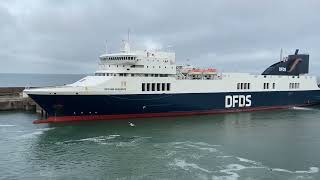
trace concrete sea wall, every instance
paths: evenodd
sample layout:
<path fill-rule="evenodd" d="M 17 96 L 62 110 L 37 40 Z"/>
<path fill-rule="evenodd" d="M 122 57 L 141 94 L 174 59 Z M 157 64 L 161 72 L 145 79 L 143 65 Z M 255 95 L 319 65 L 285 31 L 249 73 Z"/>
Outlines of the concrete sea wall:
<path fill-rule="evenodd" d="M 44 116 L 45 114 L 41 107 L 25 94 L 23 94 L 24 87 L 0 87 L 0 111 L 19 110 L 33 111 L 38 113 Z"/>

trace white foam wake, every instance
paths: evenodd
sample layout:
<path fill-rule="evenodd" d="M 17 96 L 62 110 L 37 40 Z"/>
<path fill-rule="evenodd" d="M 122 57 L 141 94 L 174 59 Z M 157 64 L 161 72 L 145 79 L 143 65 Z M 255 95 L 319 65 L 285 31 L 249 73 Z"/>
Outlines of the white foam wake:
<path fill-rule="evenodd" d="M 202 147 L 197 145 L 191 144 L 187 144 L 184 146 L 192 147 L 196 149 L 206 151 L 213 152 L 217 152 L 217 149 L 210 147 Z"/>
<path fill-rule="evenodd" d="M 15 127 L 16 125 L 3 124 L 2 126 L 0 123 L 0 127 Z"/>
<path fill-rule="evenodd" d="M 274 171 L 285 172 L 289 173 L 302 174 L 310 174 L 317 173 L 319 172 L 319 168 L 317 167 L 310 167 L 309 170 L 305 171 L 300 171 L 302 170 L 298 171 L 292 171 L 284 169 L 277 168 L 273 168 L 270 170 Z"/>
<path fill-rule="evenodd" d="M 56 128 L 42 128 L 40 129 L 36 129 L 36 131 L 30 133 L 24 134 L 20 136 L 18 136 L 18 140 L 20 138 L 29 138 L 34 137 L 34 136 L 43 134 L 46 130 L 47 131 L 55 129 Z"/>
<path fill-rule="evenodd" d="M 100 144 L 106 144 L 107 139 L 108 140 L 115 139 L 116 137 L 120 137 L 120 135 L 109 135 L 107 136 L 101 136 L 86 138 L 84 138 L 76 140 L 71 140 L 65 141 L 62 143 L 66 143 L 81 142 L 92 142 Z"/>
<path fill-rule="evenodd" d="M 239 157 L 236 157 L 239 161 L 252 164 L 257 165 L 262 165 L 260 164 L 262 163 L 258 162 L 251 160 Z"/>
<path fill-rule="evenodd" d="M 174 163 L 173 163 L 168 164 L 171 166 L 178 167 L 184 170 L 189 171 L 190 169 L 190 168 L 199 170 L 207 173 L 211 173 L 212 172 L 208 170 L 200 167 L 197 164 L 193 163 L 187 163 L 185 160 L 181 159 L 174 159 Z"/>
<path fill-rule="evenodd" d="M 223 169 L 218 172 L 226 174 L 225 176 L 215 176 L 215 175 L 211 178 L 214 180 L 236 180 L 241 176 L 237 173 L 235 172 L 240 171 L 246 169 L 261 169 L 265 167 L 257 166 L 251 166 L 249 167 L 238 164 L 230 164 L 226 166 L 226 169 Z M 250 161 L 251 163 L 251 160 Z"/>
<path fill-rule="evenodd" d="M 314 110 L 316 109 L 304 107 L 293 107 L 291 109 L 296 110 L 300 110 L 309 111 Z"/>

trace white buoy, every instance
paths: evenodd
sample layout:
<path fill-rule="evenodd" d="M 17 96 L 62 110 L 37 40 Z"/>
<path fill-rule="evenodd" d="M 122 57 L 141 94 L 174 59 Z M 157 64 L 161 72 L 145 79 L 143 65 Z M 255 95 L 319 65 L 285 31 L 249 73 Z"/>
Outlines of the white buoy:
<path fill-rule="evenodd" d="M 132 123 L 130 123 L 132 122 L 129 122 L 129 126 L 134 127 L 136 125 Z"/>

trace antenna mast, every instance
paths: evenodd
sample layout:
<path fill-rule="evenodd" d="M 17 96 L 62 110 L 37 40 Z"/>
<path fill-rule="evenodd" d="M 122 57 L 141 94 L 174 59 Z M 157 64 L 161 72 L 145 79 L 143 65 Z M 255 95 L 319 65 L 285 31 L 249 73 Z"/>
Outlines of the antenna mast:
<path fill-rule="evenodd" d="M 128 34 L 127 41 L 129 44 L 130 40 L 130 29 L 128 27 Z"/>
<path fill-rule="evenodd" d="M 105 52 L 107 54 L 108 54 L 108 50 L 107 41 L 106 39 Z"/>
<path fill-rule="evenodd" d="M 280 61 L 284 60 L 283 59 L 283 49 L 281 47 L 280 52 Z"/>

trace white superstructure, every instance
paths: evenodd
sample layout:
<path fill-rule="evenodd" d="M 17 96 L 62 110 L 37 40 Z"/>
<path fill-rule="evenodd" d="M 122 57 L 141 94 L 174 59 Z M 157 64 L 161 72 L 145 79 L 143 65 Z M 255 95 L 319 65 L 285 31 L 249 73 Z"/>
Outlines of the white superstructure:
<path fill-rule="evenodd" d="M 88 76 L 74 83 L 63 86 L 51 88 L 32 89 L 28 90 L 34 94 L 48 94 L 57 95 L 65 94 L 69 95 L 74 94 L 79 95 L 84 94 L 88 95 L 93 94 L 147 94 L 186 93 L 199 93 L 222 92 L 231 92 L 290 91 L 318 90 L 317 81 L 315 76 L 303 75 L 293 76 L 271 75 L 254 75 L 246 73 L 221 73 L 214 69 L 198 69 L 191 66 L 176 66 L 175 57 L 175 52 L 168 52 L 151 50 L 137 51 L 132 51 L 128 43 L 123 40 L 123 46 L 119 53 L 109 53 L 101 55 L 98 69 L 93 76 Z"/>

